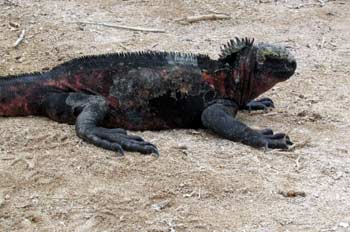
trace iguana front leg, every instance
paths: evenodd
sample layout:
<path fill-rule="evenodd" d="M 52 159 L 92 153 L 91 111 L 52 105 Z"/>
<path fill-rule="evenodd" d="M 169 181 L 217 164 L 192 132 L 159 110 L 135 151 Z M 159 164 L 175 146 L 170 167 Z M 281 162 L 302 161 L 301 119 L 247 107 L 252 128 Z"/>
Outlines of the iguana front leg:
<path fill-rule="evenodd" d="M 220 100 L 205 109 L 202 114 L 202 122 L 205 127 L 212 130 L 219 135 L 227 139 L 234 141 L 238 141 L 250 146 L 255 147 L 264 147 L 276 149 L 288 149 L 288 145 L 292 145 L 289 139 L 289 137 L 282 133 L 273 134 L 273 131 L 270 129 L 260 130 L 255 130 L 249 127 L 243 123 L 234 118 L 239 108 L 237 104 L 231 101 L 227 100 Z"/>
<path fill-rule="evenodd" d="M 267 110 L 269 108 L 274 108 L 274 104 L 272 100 L 269 98 L 263 98 L 259 99 L 253 100 L 247 103 L 243 109 L 250 110 L 248 111 L 263 110 Z"/>
<path fill-rule="evenodd" d="M 149 154 L 153 153 L 159 155 L 158 151 L 155 145 L 145 141 L 140 137 L 132 135 L 128 135 L 125 130 L 120 128 L 112 129 L 100 127 L 100 126 L 109 110 L 106 101 L 102 96 L 98 96 L 75 93 L 57 93 L 49 95 L 45 105 L 44 106 L 49 117 L 57 121 L 65 121 L 61 119 L 66 117 L 66 120 L 73 117 L 76 117 L 75 127 L 77 136 L 84 140 L 95 145 L 106 149 L 120 152 L 123 156 L 124 150 L 128 151 L 139 152 L 143 154 Z"/>

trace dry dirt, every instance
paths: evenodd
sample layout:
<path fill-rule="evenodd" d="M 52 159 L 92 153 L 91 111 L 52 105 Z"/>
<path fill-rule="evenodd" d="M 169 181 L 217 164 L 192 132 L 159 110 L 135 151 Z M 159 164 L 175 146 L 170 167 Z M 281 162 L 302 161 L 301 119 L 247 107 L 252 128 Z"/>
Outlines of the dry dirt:
<path fill-rule="evenodd" d="M 118 157 L 113 153 L 83 142 L 75 136 L 74 127 L 37 117 L 0 118 L 0 231 L 218 231 L 350 231 L 350 77 L 350 2 L 346 0 L 275 0 L 252 1 L 178 0 L 174 1 L 156 0 L 98 0 L 94 1 L 0 0 L 0 76 L 48 69 L 62 62 L 78 56 L 111 52 L 143 50 L 172 50 L 208 54 L 215 59 L 221 44 L 236 36 L 255 37 L 257 41 L 266 41 L 287 46 L 297 56 L 298 70 L 294 77 L 265 94 L 274 99 L 277 108 L 267 113 L 240 113 L 239 118 L 256 128 L 271 127 L 277 131 L 288 132 L 296 146 L 289 151 L 262 151 L 219 138 L 203 130 L 178 130 L 155 132 L 134 132 L 160 147 L 160 159 L 127 152 L 125 157 Z M 231 20 L 206 21 L 185 25 L 176 22 L 177 18 L 210 13 L 214 11 L 231 15 Z M 147 33 L 90 25 L 77 24 L 78 21 L 103 22 L 133 26 L 164 29 L 167 33 Z M 306 196 L 284 197 L 279 191 L 302 191 Z M 25 39 L 16 49 L 12 46 L 24 28 Z"/>

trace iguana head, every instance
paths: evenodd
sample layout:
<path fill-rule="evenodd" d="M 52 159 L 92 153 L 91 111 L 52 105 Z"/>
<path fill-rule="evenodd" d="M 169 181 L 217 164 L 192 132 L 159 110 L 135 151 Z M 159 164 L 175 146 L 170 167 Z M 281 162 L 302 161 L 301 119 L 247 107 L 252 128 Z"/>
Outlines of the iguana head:
<path fill-rule="evenodd" d="M 236 101 L 240 104 L 244 104 L 249 101 L 255 98 L 272 87 L 279 82 L 284 81 L 294 74 L 296 67 L 296 62 L 293 56 L 285 47 L 264 43 L 254 44 L 254 40 L 248 39 L 247 38 L 243 39 L 236 38 L 235 40 L 231 40 L 228 44 L 223 46 L 221 55 L 219 60 L 231 69 L 232 80 L 234 84 L 230 87 L 235 89 L 227 92 L 231 92 Z"/>

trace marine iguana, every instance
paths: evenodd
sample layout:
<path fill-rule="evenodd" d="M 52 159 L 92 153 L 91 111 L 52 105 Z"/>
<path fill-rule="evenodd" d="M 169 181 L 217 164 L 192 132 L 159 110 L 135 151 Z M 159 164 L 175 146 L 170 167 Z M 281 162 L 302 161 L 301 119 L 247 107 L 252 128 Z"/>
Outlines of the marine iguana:
<path fill-rule="evenodd" d="M 76 134 L 84 140 L 97 146 L 124 154 L 124 150 L 149 154 L 158 154 L 157 147 L 137 136 L 127 134 L 126 130 L 157 130 L 173 128 L 207 128 L 227 139 L 240 142 L 253 147 L 262 147 L 286 149 L 292 144 L 288 136 L 282 133 L 274 134 L 271 129 L 255 130 L 234 118 L 239 109 L 259 110 L 274 106 L 272 100 L 266 98 L 255 100 L 258 96 L 273 87 L 276 83 L 287 80 L 296 70 L 296 60 L 284 47 L 263 43 L 254 44 L 254 39 L 236 37 L 221 48 L 219 58 L 215 60 L 206 55 L 174 52 L 140 52 L 118 53 L 88 56 L 74 59 L 59 65 L 46 72 L 38 72 L 0 78 L 0 116 L 18 116 L 35 115 L 44 116 L 61 123 L 75 124 Z"/>

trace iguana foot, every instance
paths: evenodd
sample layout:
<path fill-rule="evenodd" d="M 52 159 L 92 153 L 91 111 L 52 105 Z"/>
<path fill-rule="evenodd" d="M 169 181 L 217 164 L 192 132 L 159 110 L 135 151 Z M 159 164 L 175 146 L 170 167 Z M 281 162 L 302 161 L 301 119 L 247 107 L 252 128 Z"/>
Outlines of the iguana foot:
<path fill-rule="evenodd" d="M 262 99 L 253 100 L 246 104 L 245 109 L 250 111 L 261 110 L 268 110 L 268 108 L 274 108 L 274 104 L 272 100 L 269 98 L 260 98 Z"/>
<path fill-rule="evenodd" d="M 78 114 L 75 126 L 77 135 L 87 142 L 109 150 L 117 151 L 122 155 L 124 155 L 124 150 L 134 152 L 139 152 L 143 154 L 154 154 L 158 156 L 160 155 L 156 146 L 148 142 L 144 141 L 140 136 L 128 135 L 124 129 L 117 128 L 111 129 L 97 126 L 102 124 L 105 117 L 108 112 L 108 105 L 106 99 L 101 96 L 90 95 L 78 93 L 71 93 L 67 94 L 58 94 L 58 96 L 52 96 L 52 98 L 59 102 L 64 102 L 66 107 L 60 107 L 58 113 L 55 104 L 53 109 L 49 108 L 53 116 L 61 115 L 65 113 L 69 116 L 73 113 Z"/>
<path fill-rule="evenodd" d="M 276 149 L 288 149 L 288 146 L 293 145 L 293 144 L 290 139 L 289 136 L 283 133 L 273 133 L 273 130 L 272 130 L 268 128 L 267 129 L 259 130 L 258 132 L 262 135 L 262 139 L 265 144 L 266 149 L 267 148 Z"/>
<path fill-rule="evenodd" d="M 85 140 L 103 148 L 110 150 L 118 151 L 122 155 L 124 155 L 124 150 L 134 152 L 139 152 L 143 154 L 154 154 L 158 157 L 160 155 L 156 146 L 148 142 L 144 141 L 141 137 L 133 135 L 128 135 L 126 131 L 122 129 L 109 129 L 100 127 L 96 127 L 89 131 L 86 131 L 83 136 Z"/>

